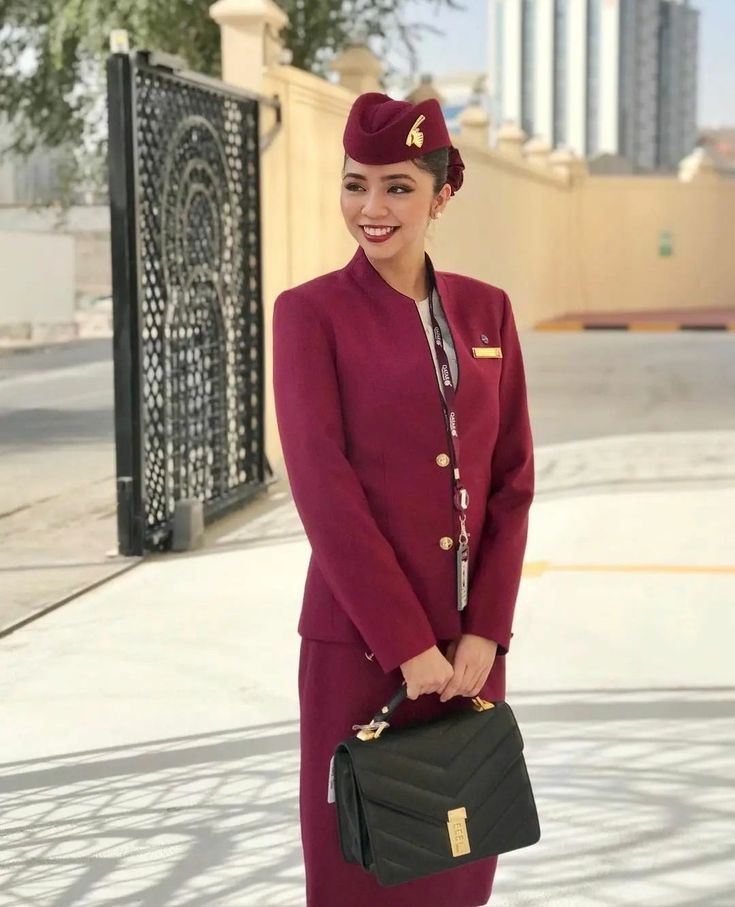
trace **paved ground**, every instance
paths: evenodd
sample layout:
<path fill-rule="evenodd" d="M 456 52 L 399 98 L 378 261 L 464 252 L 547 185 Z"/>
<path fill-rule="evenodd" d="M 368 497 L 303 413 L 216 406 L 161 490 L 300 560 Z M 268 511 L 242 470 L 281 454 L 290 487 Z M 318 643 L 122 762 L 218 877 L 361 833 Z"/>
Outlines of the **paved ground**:
<path fill-rule="evenodd" d="M 297 797 L 298 757 L 295 624 L 309 548 L 284 489 L 274 489 L 254 522 L 232 516 L 201 553 L 156 558 L 0 641 L 0 731 L 4 764 L 0 765 L 0 891 L 7 907 L 86 905 L 289 907 L 303 904 Z M 501 859 L 494 900 L 509 907 L 628 905 L 726 907 L 735 886 L 734 803 L 735 681 L 730 650 L 735 621 L 735 566 L 728 534 L 735 500 L 729 455 L 719 461 L 723 476 L 697 476 L 701 464 L 691 437 L 674 435 L 578 443 L 567 448 L 582 480 L 578 488 L 569 472 L 558 482 L 559 447 L 538 451 L 545 480 L 533 508 L 526 569 L 518 607 L 507 694 L 521 724 L 542 822 L 542 842 Z M 667 463 L 690 457 L 691 475 L 641 484 L 650 468 L 647 443 L 656 443 Z M 702 437 L 708 451 L 733 450 L 735 432 Z"/>
<path fill-rule="evenodd" d="M 731 652 L 735 618 L 735 560 L 731 541 L 735 491 L 735 409 L 731 336 L 530 335 L 526 339 L 539 480 L 508 668 L 509 700 L 519 718 L 542 823 L 542 840 L 531 848 L 501 857 L 492 903 L 509 907 L 731 907 L 734 886 L 735 676 Z M 309 547 L 282 482 L 245 514 L 234 515 L 210 530 L 206 550 L 154 558 L 0 641 L 0 903 L 9 907 L 134 907 L 295 907 L 303 904 L 298 812 L 297 619 Z"/>

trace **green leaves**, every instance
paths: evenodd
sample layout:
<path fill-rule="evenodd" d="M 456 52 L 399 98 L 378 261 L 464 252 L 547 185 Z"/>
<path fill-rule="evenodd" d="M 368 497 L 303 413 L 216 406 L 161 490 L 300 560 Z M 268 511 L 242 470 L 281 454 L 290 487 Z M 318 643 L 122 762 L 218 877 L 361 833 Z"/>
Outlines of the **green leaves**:
<path fill-rule="evenodd" d="M 220 77 L 220 31 L 208 13 L 212 0 L 0 0 L 0 110 L 12 123 L 12 140 L 1 150 L 25 156 L 40 145 L 66 150 L 69 164 L 62 203 L 68 204 L 72 185 L 85 174 L 95 174 L 99 193 L 107 191 L 104 165 L 106 120 L 104 66 L 108 51 L 109 33 L 113 28 L 127 29 L 132 47 L 161 50 L 183 57 L 193 70 Z M 418 59 L 416 44 L 422 32 L 439 30 L 429 24 L 404 22 L 407 0 L 278 0 L 289 17 L 289 24 L 282 34 L 285 46 L 292 51 L 292 65 L 326 77 L 330 61 L 354 39 L 367 39 L 378 55 L 401 49 L 415 75 Z M 456 0 L 423 0 L 429 14 L 442 6 L 464 9 Z"/>

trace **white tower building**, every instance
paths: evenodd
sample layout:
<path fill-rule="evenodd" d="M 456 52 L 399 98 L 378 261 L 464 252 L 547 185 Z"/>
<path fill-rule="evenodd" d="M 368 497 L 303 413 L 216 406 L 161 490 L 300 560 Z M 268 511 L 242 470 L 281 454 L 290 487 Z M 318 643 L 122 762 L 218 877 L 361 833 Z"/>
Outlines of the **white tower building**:
<path fill-rule="evenodd" d="M 698 51 L 698 12 L 689 6 L 689 0 L 489 0 L 488 68 L 492 110 L 495 122 L 516 121 L 528 135 L 541 136 L 553 146 L 565 146 L 586 158 L 601 153 L 619 154 L 628 159 L 637 171 L 674 167 L 696 142 L 696 78 Z"/>

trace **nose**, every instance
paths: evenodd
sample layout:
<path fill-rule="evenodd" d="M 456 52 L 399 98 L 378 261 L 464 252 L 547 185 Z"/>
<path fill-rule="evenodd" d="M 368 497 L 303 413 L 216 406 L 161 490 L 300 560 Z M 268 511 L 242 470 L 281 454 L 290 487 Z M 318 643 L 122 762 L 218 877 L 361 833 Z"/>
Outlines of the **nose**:
<path fill-rule="evenodd" d="M 365 217 L 372 218 L 379 218 L 383 216 L 387 213 L 387 207 L 379 192 L 367 191 L 364 197 L 362 208 L 362 213 Z"/>

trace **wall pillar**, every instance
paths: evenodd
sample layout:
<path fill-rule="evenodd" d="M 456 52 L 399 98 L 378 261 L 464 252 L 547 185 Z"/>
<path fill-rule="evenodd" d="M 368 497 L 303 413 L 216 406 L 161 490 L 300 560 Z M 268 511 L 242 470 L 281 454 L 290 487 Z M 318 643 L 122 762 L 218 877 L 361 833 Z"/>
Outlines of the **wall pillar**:
<path fill-rule="evenodd" d="M 701 146 L 680 161 L 678 169 L 678 179 L 683 182 L 713 182 L 720 178 L 715 162 L 706 149 Z"/>
<path fill-rule="evenodd" d="M 267 69 L 280 64 L 283 48 L 278 34 L 288 23 L 288 17 L 273 0 L 219 0 L 209 8 L 210 15 L 221 29 L 222 67 L 222 80 L 251 92 L 262 93 L 264 73 Z"/>
<path fill-rule="evenodd" d="M 551 152 L 551 146 L 542 138 L 536 137 L 528 141 L 523 147 L 523 153 L 528 164 L 533 167 L 540 170 L 549 170 L 549 159 Z"/>
<path fill-rule="evenodd" d="M 523 160 L 523 146 L 527 138 L 526 134 L 521 127 L 511 121 L 502 125 L 498 133 L 496 150 L 506 157 L 521 161 Z"/>
<path fill-rule="evenodd" d="M 460 138 L 470 146 L 487 148 L 489 144 L 489 133 L 490 119 L 488 113 L 481 105 L 470 103 L 462 112 L 459 118 L 460 130 Z"/>
<path fill-rule="evenodd" d="M 331 64 L 330 69 L 338 74 L 340 85 L 358 95 L 367 92 L 383 92 L 380 82 L 384 70 L 381 62 L 365 44 L 351 44 Z"/>

